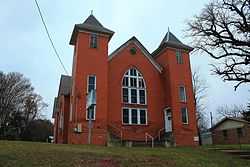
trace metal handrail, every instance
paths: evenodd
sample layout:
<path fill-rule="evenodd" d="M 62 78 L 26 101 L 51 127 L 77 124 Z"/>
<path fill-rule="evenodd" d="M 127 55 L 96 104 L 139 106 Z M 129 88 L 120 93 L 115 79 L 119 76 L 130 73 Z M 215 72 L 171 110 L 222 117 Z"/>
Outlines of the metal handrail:
<path fill-rule="evenodd" d="M 165 128 L 160 128 L 162 129 L 159 129 L 158 134 L 158 138 L 160 141 L 161 137 L 161 133 L 164 129 L 165 131 Z"/>
<path fill-rule="evenodd" d="M 148 133 L 145 133 L 145 142 L 147 145 L 148 139 L 148 137 L 151 138 L 152 144 L 151 142 L 151 147 L 154 148 L 154 137 Z"/>
<path fill-rule="evenodd" d="M 113 125 L 111 125 L 109 124 L 110 127 L 119 131 L 120 133 L 120 139 L 122 145 L 123 138 L 123 134 L 122 130 L 117 127 Z"/>

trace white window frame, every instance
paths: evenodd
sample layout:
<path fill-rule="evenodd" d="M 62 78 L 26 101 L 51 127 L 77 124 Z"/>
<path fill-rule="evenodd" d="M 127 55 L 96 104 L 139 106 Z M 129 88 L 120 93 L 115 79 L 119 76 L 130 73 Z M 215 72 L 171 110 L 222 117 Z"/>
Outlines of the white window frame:
<path fill-rule="evenodd" d="M 176 50 L 176 58 L 177 64 L 184 64 L 184 62 L 183 55 L 181 50 Z M 180 61 L 179 62 L 179 60 L 180 60 Z"/>
<path fill-rule="evenodd" d="M 91 74 L 87 76 L 87 93 L 89 93 L 89 89 L 88 91 L 89 87 L 89 78 L 91 77 L 95 77 L 95 81 L 94 88 L 96 91 L 96 83 L 97 83 L 96 79 L 97 79 L 96 75 L 92 74 Z"/>
<path fill-rule="evenodd" d="M 147 109 L 145 108 L 134 108 L 126 107 L 122 107 L 122 111 L 120 112 L 122 112 L 121 117 L 122 115 L 121 119 L 122 117 L 122 124 L 125 125 L 144 125 L 142 126 L 147 125 L 148 125 L 148 118 Z M 128 112 L 129 116 L 128 114 L 129 119 L 129 123 L 124 123 L 123 120 L 123 111 L 124 109 L 128 109 Z M 145 112 L 145 117 L 146 121 L 145 124 L 141 124 L 140 121 L 140 110 L 144 110 Z M 136 110 L 137 112 L 137 123 L 135 124 L 136 123 L 132 123 L 132 110 Z"/>
<path fill-rule="evenodd" d="M 63 131 L 64 125 L 63 127 L 64 123 L 64 113 L 62 112 L 60 112 L 59 117 L 59 129 L 62 129 Z"/>
<path fill-rule="evenodd" d="M 179 98 L 181 102 L 187 102 L 187 98 L 186 89 L 184 85 L 180 85 L 182 86 L 179 86 Z M 183 91 L 184 95 L 184 99 L 182 99 L 181 94 L 181 88 L 183 88 L 184 92 Z"/>
<path fill-rule="evenodd" d="M 189 116 L 187 107 L 181 107 L 181 119 L 182 123 L 187 125 L 188 123 L 189 125 Z M 184 108 L 185 108 L 186 120 L 187 118 L 186 122 L 183 122 L 182 117 L 183 116 L 182 113 L 183 115 L 182 110 Z"/>
<path fill-rule="evenodd" d="M 98 34 L 96 33 L 91 33 L 89 37 L 89 47 L 95 49 L 99 48 L 98 47 Z M 96 47 L 92 47 L 92 36 L 95 35 L 96 37 Z"/>
<path fill-rule="evenodd" d="M 130 69 L 127 70 L 124 75 L 122 79 L 122 83 L 121 81 L 122 87 L 122 98 L 121 98 L 123 103 L 128 104 L 132 104 L 147 105 L 147 93 L 146 84 L 144 79 L 141 73 L 135 68 L 130 68 Z M 131 94 L 131 89 L 136 89 L 137 95 L 137 103 L 132 103 Z M 123 88 L 129 89 L 128 90 L 128 102 L 123 102 Z M 140 103 L 140 90 L 144 90 L 145 94 L 145 103 L 143 104 Z M 136 82 L 137 86 L 135 87 L 131 87 L 131 83 L 130 82 L 131 78 L 136 78 Z M 128 86 L 123 86 L 123 80 L 126 76 L 128 79 Z M 136 71 L 136 76 L 132 76 L 130 73 L 130 71 L 131 69 L 135 69 Z M 144 88 L 139 87 L 139 79 L 142 79 L 144 86 Z"/>
<path fill-rule="evenodd" d="M 94 105 L 94 119 L 90 119 L 93 121 L 97 120 L 96 119 L 96 105 Z M 88 109 L 86 109 L 86 120 L 90 120 L 88 118 Z"/>

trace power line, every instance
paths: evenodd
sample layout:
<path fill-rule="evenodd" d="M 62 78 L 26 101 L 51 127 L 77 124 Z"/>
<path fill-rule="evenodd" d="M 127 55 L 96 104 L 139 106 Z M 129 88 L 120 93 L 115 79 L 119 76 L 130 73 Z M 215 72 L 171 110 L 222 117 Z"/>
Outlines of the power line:
<path fill-rule="evenodd" d="M 53 41 L 48 30 L 48 28 L 42 14 L 41 10 L 37 1 L 38 0 L 34 0 L 36 4 L 40 17 L 46 31 L 46 33 L 48 37 L 52 47 L 55 53 L 55 54 L 64 70 L 66 74 L 69 74 L 62 61 L 60 57 L 59 53 L 58 53 Z"/>

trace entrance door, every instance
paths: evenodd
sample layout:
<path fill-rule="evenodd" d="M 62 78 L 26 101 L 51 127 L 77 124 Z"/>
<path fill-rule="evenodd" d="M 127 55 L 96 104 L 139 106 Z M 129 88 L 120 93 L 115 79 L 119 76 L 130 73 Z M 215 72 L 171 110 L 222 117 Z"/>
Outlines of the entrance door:
<path fill-rule="evenodd" d="M 164 111 L 165 123 L 165 132 L 172 132 L 172 116 L 171 111 L 172 110 L 168 109 Z"/>

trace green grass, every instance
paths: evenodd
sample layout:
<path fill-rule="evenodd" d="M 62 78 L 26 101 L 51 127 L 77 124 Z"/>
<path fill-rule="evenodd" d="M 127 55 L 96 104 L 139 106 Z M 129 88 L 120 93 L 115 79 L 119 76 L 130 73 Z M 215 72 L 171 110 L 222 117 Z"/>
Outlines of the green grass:
<path fill-rule="evenodd" d="M 250 161 L 238 159 L 237 157 L 233 157 L 216 151 L 210 150 L 206 147 L 202 148 L 154 148 L 155 149 L 147 148 L 135 148 L 113 147 L 106 147 L 82 145 L 64 145 L 54 144 L 38 143 L 14 141 L 0 141 L 0 167 L 31 167 L 35 166 L 48 167 L 64 167 L 68 166 L 77 167 L 104 167 L 102 166 L 111 167 L 147 167 L 151 166 L 162 167 L 242 167 L 250 166 Z"/>
<path fill-rule="evenodd" d="M 250 144 L 236 144 L 238 145 L 234 144 L 236 145 L 216 145 L 208 146 L 206 147 L 217 149 L 236 149 L 239 150 L 237 149 L 244 150 L 250 150 Z"/>

